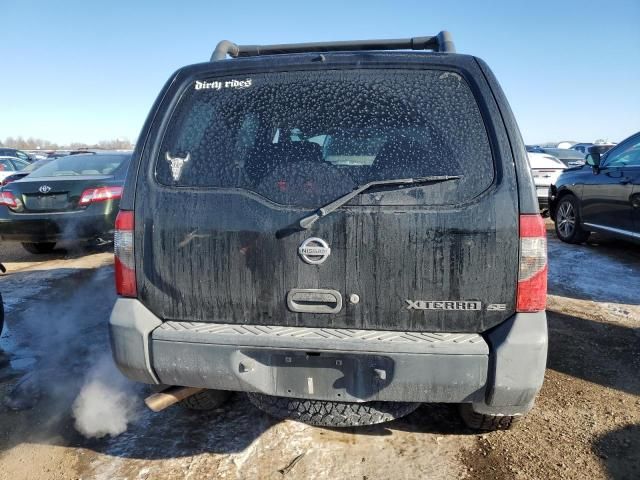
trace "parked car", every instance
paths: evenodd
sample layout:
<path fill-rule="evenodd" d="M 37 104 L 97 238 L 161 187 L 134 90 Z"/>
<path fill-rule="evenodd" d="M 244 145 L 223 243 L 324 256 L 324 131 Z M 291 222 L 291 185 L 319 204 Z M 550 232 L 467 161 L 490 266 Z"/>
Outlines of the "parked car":
<path fill-rule="evenodd" d="M 585 156 L 586 156 L 588 152 L 588 148 L 592 146 L 594 144 L 592 143 L 576 143 L 570 148 L 577 151 L 581 153 Z"/>
<path fill-rule="evenodd" d="M 552 148 L 540 147 L 536 152 L 542 153 L 553 156 L 561 161 L 565 166 L 570 167 L 583 165 L 585 162 L 585 155 L 575 150 L 570 149 Z"/>
<path fill-rule="evenodd" d="M 115 273 L 118 297 L 109 322 L 116 365 L 131 379 L 152 384 L 207 388 L 184 400 L 193 408 L 216 408 L 231 391 L 247 391 L 250 401 L 270 414 L 338 428 L 387 421 L 415 410 L 421 402 L 458 403 L 468 425 L 482 429 L 508 428 L 531 408 L 544 376 L 547 349 L 546 296 L 546 238 L 524 145 L 503 91 L 487 65 L 474 56 L 456 54 L 449 33 L 413 39 L 245 47 L 222 41 L 209 62 L 180 68 L 162 90 L 145 123 L 129 172 L 115 227 Z M 390 52 L 397 49 L 432 49 L 438 52 Z M 182 397 L 194 391 L 177 388 Z"/>
<path fill-rule="evenodd" d="M 564 163 L 555 157 L 547 154 L 539 153 L 533 153 L 529 152 L 527 154 L 531 168 L 540 210 L 546 215 L 548 212 L 549 187 L 554 183 L 562 172 L 567 167 Z"/>
<path fill-rule="evenodd" d="M 615 146 L 615 143 L 579 143 L 572 146 L 571 148 L 580 152 L 584 154 L 585 157 L 588 153 L 588 149 L 595 144 L 599 146 L 602 153 L 605 153 L 609 149 Z"/>
<path fill-rule="evenodd" d="M 539 145 L 525 145 L 526 151 L 532 153 L 544 153 Z"/>
<path fill-rule="evenodd" d="M 27 167 L 29 163 L 21 159 L 16 157 L 6 156 L 0 156 L 0 181 L 4 180 L 7 177 Z"/>
<path fill-rule="evenodd" d="M 33 161 L 34 157 L 26 152 L 16 149 L 4 147 L 0 147 L 0 157 L 14 157 L 29 163 Z"/>
<path fill-rule="evenodd" d="M 131 154 L 101 154 L 97 155 L 76 155 L 53 159 L 24 178 L 6 185 L 0 192 L 0 240 L 21 242 L 24 248 L 31 253 L 44 253 L 52 251 L 57 241 L 64 240 L 92 241 L 99 238 L 106 239 L 112 236 L 126 172 Z"/>
<path fill-rule="evenodd" d="M 0 187 L 12 182 L 28 176 L 30 173 L 52 161 L 54 159 L 44 159 L 40 160 L 37 160 L 14 173 L 12 173 L 5 177 L 0 181 Z"/>
<path fill-rule="evenodd" d="M 560 240 L 570 243 L 581 243 L 587 240 L 591 232 L 605 233 L 636 241 L 640 241 L 640 131 L 609 150 L 606 146 L 595 145 L 590 147 L 585 166 L 565 170 L 550 191 L 550 210 L 557 234 Z"/>

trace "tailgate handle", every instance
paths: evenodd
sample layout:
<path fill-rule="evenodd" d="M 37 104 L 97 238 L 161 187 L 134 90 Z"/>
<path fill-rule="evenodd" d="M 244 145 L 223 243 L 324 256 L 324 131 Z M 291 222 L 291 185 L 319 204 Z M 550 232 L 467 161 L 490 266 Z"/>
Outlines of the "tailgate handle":
<path fill-rule="evenodd" d="M 342 308 L 342 296 L 338 291 L 327 289 L 291 289 L 287 294 L 287 305 L 290 310 L 294 312 L 305 313 L 316 313 L 329 314 L 339 312 Z"/>

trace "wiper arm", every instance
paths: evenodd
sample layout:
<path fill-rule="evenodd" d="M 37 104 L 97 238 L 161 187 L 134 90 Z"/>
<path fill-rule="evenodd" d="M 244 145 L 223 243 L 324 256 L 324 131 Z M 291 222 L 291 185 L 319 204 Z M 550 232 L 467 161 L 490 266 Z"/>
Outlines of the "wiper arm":
<path fill-rule="evenodd" d="M 443 175 L 439 176 L 431 176 L 410 178 L 377 180 L 361 185 L 352 191 L 321 207 L 311 214 L 306 216 L 290 225 L 281 229 L 276 232 L 276 237 L 281 238 L 293 232 L 307 230 L 317 221 L 326 216 L 347 203 L 355 197 L 364 192 L 374 187 L 381 186 L 397 185 L 400 186 L 411 185 L 432 184 L 455 180 L 462 178 L 462 175 Z"/>

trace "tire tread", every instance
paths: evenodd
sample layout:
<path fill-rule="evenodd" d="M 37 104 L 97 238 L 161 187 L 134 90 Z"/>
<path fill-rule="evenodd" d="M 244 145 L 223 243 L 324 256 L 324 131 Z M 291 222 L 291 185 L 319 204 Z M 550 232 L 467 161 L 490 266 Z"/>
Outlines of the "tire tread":
<path fill-rule="evenodd" d="M 248 397 L 252 404 L 261 410 L 276 418 L 297 420 L 311 425 L 331 427 L 348 427 L 369 425 L 387 422 L 407 415 L 419 407 L 420 403 L 396 402 L 383 402 L 377 401 L 362 403 L 358 403 L 301 399 L 271 396 L 257 393 L 247 393 Z"/>
<path fill-rule="evenodd" d="M 461 416 L 466 425 L 470 428 L 477 430 L 493 431 L 498 430 L 509 430 L 521 420 L 522 416 L 500 415 L 492 415 L 484 414 L 473 411 L 471 405 L 463 404 L 460 409 Z"/>
<path fill-rule="evenodd" d="M 206 390 L 197 393 L 181 401 L 181 404 L 188 409 L 200 411 L 211 410 L 217 408 L 226 402 L 230 396 L 232 392 L 220 390 Z"/>

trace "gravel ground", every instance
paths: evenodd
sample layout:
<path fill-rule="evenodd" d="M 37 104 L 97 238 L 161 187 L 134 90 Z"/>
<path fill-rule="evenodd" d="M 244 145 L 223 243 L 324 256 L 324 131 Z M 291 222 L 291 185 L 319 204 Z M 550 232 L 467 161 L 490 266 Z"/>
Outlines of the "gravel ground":
<path fill-rule="evenodd" d="M 640 248 L 627 243 L 595 239 L 593 244 L 569 247 L 550 236 L 549 359 L 545 383 L 534 409 L 513 431 L 480 434 L 465 429 L 451 405 L 425 405 L 403 419 L 380 426 L 343 430 L 323 429 L 289 421 L 275 421 L 251 406 L 242 395 L 235 395 L 225 407 L 201 415 L 176 406 L 155 415 L 141 407 L 146 388 L 130 384 L 128 392 L 134 401 L 127 430 L 119 436 L 87 439 L 75 429 L 72 407 L 89 371 L 109 357 L 106 323 L 113 300 L 111 256 L 107 249 L 88 251 L 72 247 L 44 257 L 29 255 L 18 246 L 0 245 L 0 258 L 11 272 L 0 279 L 0 288 L 7 303 L 7 328 L 0 343 L 0 402 L 19 382 L 35 378 L 34 408 L 16 412 L 0 405 L 0 479 L 128 478 L 132 479 L 215 478 L 289 478 L 418 479 L 470 478 L 477 479 L 599 478 L 640 479 L 640 297 L 635 293 L 640 280 Z"/>

